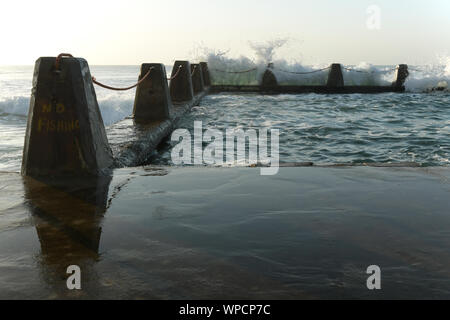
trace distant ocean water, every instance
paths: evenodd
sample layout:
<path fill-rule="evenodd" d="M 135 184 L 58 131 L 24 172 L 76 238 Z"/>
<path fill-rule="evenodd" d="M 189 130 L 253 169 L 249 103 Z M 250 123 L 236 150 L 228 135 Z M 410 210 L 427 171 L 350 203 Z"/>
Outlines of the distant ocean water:
<path fill-rule="evenodd" d="M 223 94 L 207 96 L 178 126 L 192 130 L 194 120 L 202 120 L 204 126 L 220 129 L 232 128 L 251 129 L 269 128 L 280 129 L 280 162 L 310 161 L 322 164 L 371 162 L 416 162 L 425 166 L 448 165 L 450 161 L 450 95 L 448 89 L 441 92 L 421 93 L 436 85 L 450 82 L 445 72 L 447 66 L 441 66 L 439 73 L 435 68 L 413 67 L 423 71 L 412 71 L 406 84 L 407 92 L 403 94 L 349 95 L 320 95 L 316 94 L 294 95 L 243 95 Z M 33 66 L 9 66 L 0 68 L 0 171 L 20 171 L 23 144 L 30 98 L 33 72 Z M 130 115 L 132 111 L 135 91 L 115 92 L 96 87 L 97 97 L 105 125 L 108 126 Z M 114 86 L 126 86 L 134 83 L 139 73 L 139 66 L 91 66 L 91 72 L 99 81 Z M 346 84 L 387 84 L 393 77 L 393 73 L 385 73 L 381 76 L 373 77 L 360 73 L 344 72 Z M 216 81 L 224 83 L 255 83 L 263 67 L 257 73 L 240 76 L 230 76 L 211 70 Z M 322 83 L 326 77 L 326 72 L 307 77 L 277 73 L 281 83 Z M 152 164 L 171 164 L 170 157 L 171 143 L 165 142 L 158 155 L 149 160 Z M 224 67 L 213 60 L 209 62 L 211 69 Z M 231 69 L 241 70 L 246 67 L 236 63 Z M 381 66 L 378 70 L 387 70 L 394 66 Z M 291 67 L 294 72 L 299 67 Z"/>

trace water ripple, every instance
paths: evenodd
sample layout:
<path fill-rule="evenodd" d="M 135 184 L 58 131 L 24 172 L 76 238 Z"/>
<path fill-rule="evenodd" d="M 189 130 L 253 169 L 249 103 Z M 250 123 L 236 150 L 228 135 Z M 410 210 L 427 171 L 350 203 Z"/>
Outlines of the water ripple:
<path fill-rule="evenodd" d="M 386 162 L 417 162 L 424 166 L 448 165 L 450 157 L 450 99 L 448 94 L 424 94 L 408 93 L 402 94 L 389 93 L 369 95 L 356 94 L 332 95 L 309 94 L 297 95 L 262 95 L 246 94 L 242 95 L 222 94 L 209 96 L 204 99 L 199 107 L 194 108 L 192 113 L 178 127 L 192 130 L 194 121 L 203 121 L 203 126 L 224 131 L 228 128 L 255 129 L 271 128 L 280 130 L 280 161 L 285 162 L 308 161 L 323 164 L 337 163 Z M 170 164 L 170 151 L 172 146 L 169 141 L 162 147 L 162 154 L 152 159 L 153 164 Z"/>

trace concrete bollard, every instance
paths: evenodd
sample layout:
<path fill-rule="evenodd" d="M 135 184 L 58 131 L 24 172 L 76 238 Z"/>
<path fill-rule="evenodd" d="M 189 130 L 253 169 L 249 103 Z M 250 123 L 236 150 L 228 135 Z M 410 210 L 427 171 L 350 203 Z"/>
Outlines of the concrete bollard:
<path fill-rule="evenodd" d="M 207 87 L 211 86 L 210 74 L 209 71 L 207 62 L 200 62 L 201 68 L 202 66 L 202 71 L 203 75 L 204 85 Z"/>
<path fill-rule="evenodd" d="M 343 87 L 344 85 L 343 75 L 342 71 L 341 64 L 334 63 L 333 65 L 332 63 L 328 76 L 327 87 Z"/>
<path fill-rule="evenodd" d="M 169 88 L 171 98 L 173 102 L 185 102 L 192 101 L 194 96 L 193 89 L 191 73 L 191 69 L 189 61 L 176 61 L 173 68 Z M 181 65 L 181 69 L 179 68 Z"/>
<path fill-rule="evenodd" d="M 167 119 L 169 119 L 172 106 L 167 81 L 167 76 L 164 64 L 151 63 L 146 64 L 142 64 L 139 80 L 146 75 L 148 71 L 152 68 L 150 75 L 141 83 L 138 86 L 136 90 L 135 100 L 133 112 L 133 118 L 139 122 L 144 122 L 161 121 Z"/>
<path fill-rule="evenodd" d="M 409 75 L 408 66 L 407 64 L 399 64 L 396 71 L 396 77 L 395 75 L 396 81 L 394 81 L 392 85 L 395 87 L 402 87 L 404 84 L 406 80 Z"/>
<path fill-rule="evenodd" d="M 35 65 L 32 94 L 30 104 L 23 156 L 22 167 L 22 174 L 26 176 L 62 176 L 99 175 L 105 173 L 113 164 L 113 159 L 98 104 L 88 64 L 83 58 L 65 58 L 60 60 L 57 67 L 55 57 L 44 57 L 37 60 Z"/>
<path fill-rule="evenodd" d="M 262 77 L 261 86 L 264 87 L 271 87 L 278 86 L 278 83 L 276 78 L 271 69 L 272 67 L 273 69 L 273 63 L 269 63 L 268 66 Z"/>
<path fill-rule="evenodd" d="M 203 92 L 205 88 L 203 77 L 203 75 L 202 68 L 200 64 L 191 64 L 191 70 L 194 94 L 197 94 Z"/>

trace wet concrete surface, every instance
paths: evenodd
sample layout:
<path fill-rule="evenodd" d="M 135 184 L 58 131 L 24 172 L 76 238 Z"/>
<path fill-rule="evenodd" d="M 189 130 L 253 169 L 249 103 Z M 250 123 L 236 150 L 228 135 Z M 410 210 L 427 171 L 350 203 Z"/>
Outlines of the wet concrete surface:
<path fill-rule="evenodd" d="M 371 299 L 406 298 L 421 299 L 450 298 L 450 171 L 448 167 L 423 168 L 315 167 L 282 167 L 276 176 L 260 176 L 260 168 L 141 167 L 115 170 L 113 176 L 90 180 L 46 181 L 22 177 L 17 173 L 0 173 L 0 299 L 7 299 L 238 299 L 328 299 L 357 298 Z M 82 291 L 69 291 L 66 286 L 68 265 L 79 265 L 82 272 Z M 381 267 L 382 290 L 368 291 L 366 268 L 376 264 Z"/>

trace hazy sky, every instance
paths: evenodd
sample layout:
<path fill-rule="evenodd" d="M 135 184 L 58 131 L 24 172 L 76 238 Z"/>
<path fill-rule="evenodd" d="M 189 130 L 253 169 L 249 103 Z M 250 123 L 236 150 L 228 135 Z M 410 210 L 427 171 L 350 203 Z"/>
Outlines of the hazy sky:
<path fill-rule="evenodd" d="M 2 0 L 0 4 L 0 24 L 1 36 L 0 65 L 13 64 L 32 64 L 39 56 L 55 56 L 61 52 L 68 52 L 87 59 L 90 64 L 139 64 L 143 62 L 156 62 L 171 63 L 176 59 L 193 59 L 200 46 L 220 50 L 229 50 L 229 56 L 245 55 L 255 57 L 248 41 L 261 42 L 278 38 L 290 38 L 289 43 L 277 52 L 277 58 L 314 63 L 340 62 L 350 65 L 364 61 L 376 64 L 419 63 L 431 62 L 439 55 L 450 55 L 450 0 L 382 0 L 376 1 L 354 0 L 317 0 L 311 1 L 289 0 L 182 0 L 151 1 L 147 0 L 96 0 L 58 1 L 42 0 L 36 1 Z M 374 15 L 366 13 L 370 4 L 380 7 L 379 29 L 369 29 L 366 22 Z"/>

